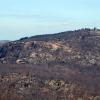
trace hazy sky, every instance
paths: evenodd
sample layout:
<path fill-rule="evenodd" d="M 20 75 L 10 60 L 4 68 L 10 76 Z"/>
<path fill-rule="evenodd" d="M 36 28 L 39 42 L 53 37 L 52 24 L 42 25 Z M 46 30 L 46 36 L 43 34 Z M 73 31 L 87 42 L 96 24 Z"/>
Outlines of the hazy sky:
<path fill-rule="evenodd" d="M 29 36 L 40 34 L 56 33 L 57 32 L 75 29 L 88 27 L 93 28 L 91 27 L 96 27 L 100 28 L 100 0 L 0 0 L 0 39 L 4 40 L 5 39 L 10 39 L 12 40 L 20 38 L 20 37 Z"/>

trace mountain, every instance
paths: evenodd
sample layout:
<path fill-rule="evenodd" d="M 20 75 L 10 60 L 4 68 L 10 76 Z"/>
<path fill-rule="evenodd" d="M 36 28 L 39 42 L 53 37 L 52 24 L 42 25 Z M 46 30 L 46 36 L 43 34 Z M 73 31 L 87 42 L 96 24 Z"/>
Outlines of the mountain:
<path fill-rule="evenodd" d="M 100 46 L 100 30 L 95 28 L 93 29 L 89 29 L 85 28 L 87 29 L 83 29 L 72 31 L 70 31 L 53 34 L 45 35 L 41 35 L 30 37 L 26 37 L 22 38 L 19 40 L 8 42 L 4 44 L 0 47 L 0 100 L 54 100 L 100 100 Z"/>
<path fill-rule="evenodd" d="M 99 66 L 100 64 L 100 30 L 98 29 L 82 29 L 78 30 L 65 32 L 49 35 L 41 35 L 30 37 L 26 37 L 16 41 L 9 42 L 0 47 L 0 62 L 3 63 L 27 64 L 51 64 L 55 63 L 60 64 L 67 64 L 83 66 L 90 66 L 95 65 Z"/>

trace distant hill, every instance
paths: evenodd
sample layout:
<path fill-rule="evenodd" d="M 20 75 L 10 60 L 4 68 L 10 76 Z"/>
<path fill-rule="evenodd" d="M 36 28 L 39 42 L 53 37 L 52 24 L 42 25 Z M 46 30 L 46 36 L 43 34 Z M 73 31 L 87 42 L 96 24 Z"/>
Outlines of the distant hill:
<path fill-rule="evenodd" d="M 0 46 L 1 46 L 6 43 L 11 41 L 7 40 L 0 40 Z"/>

